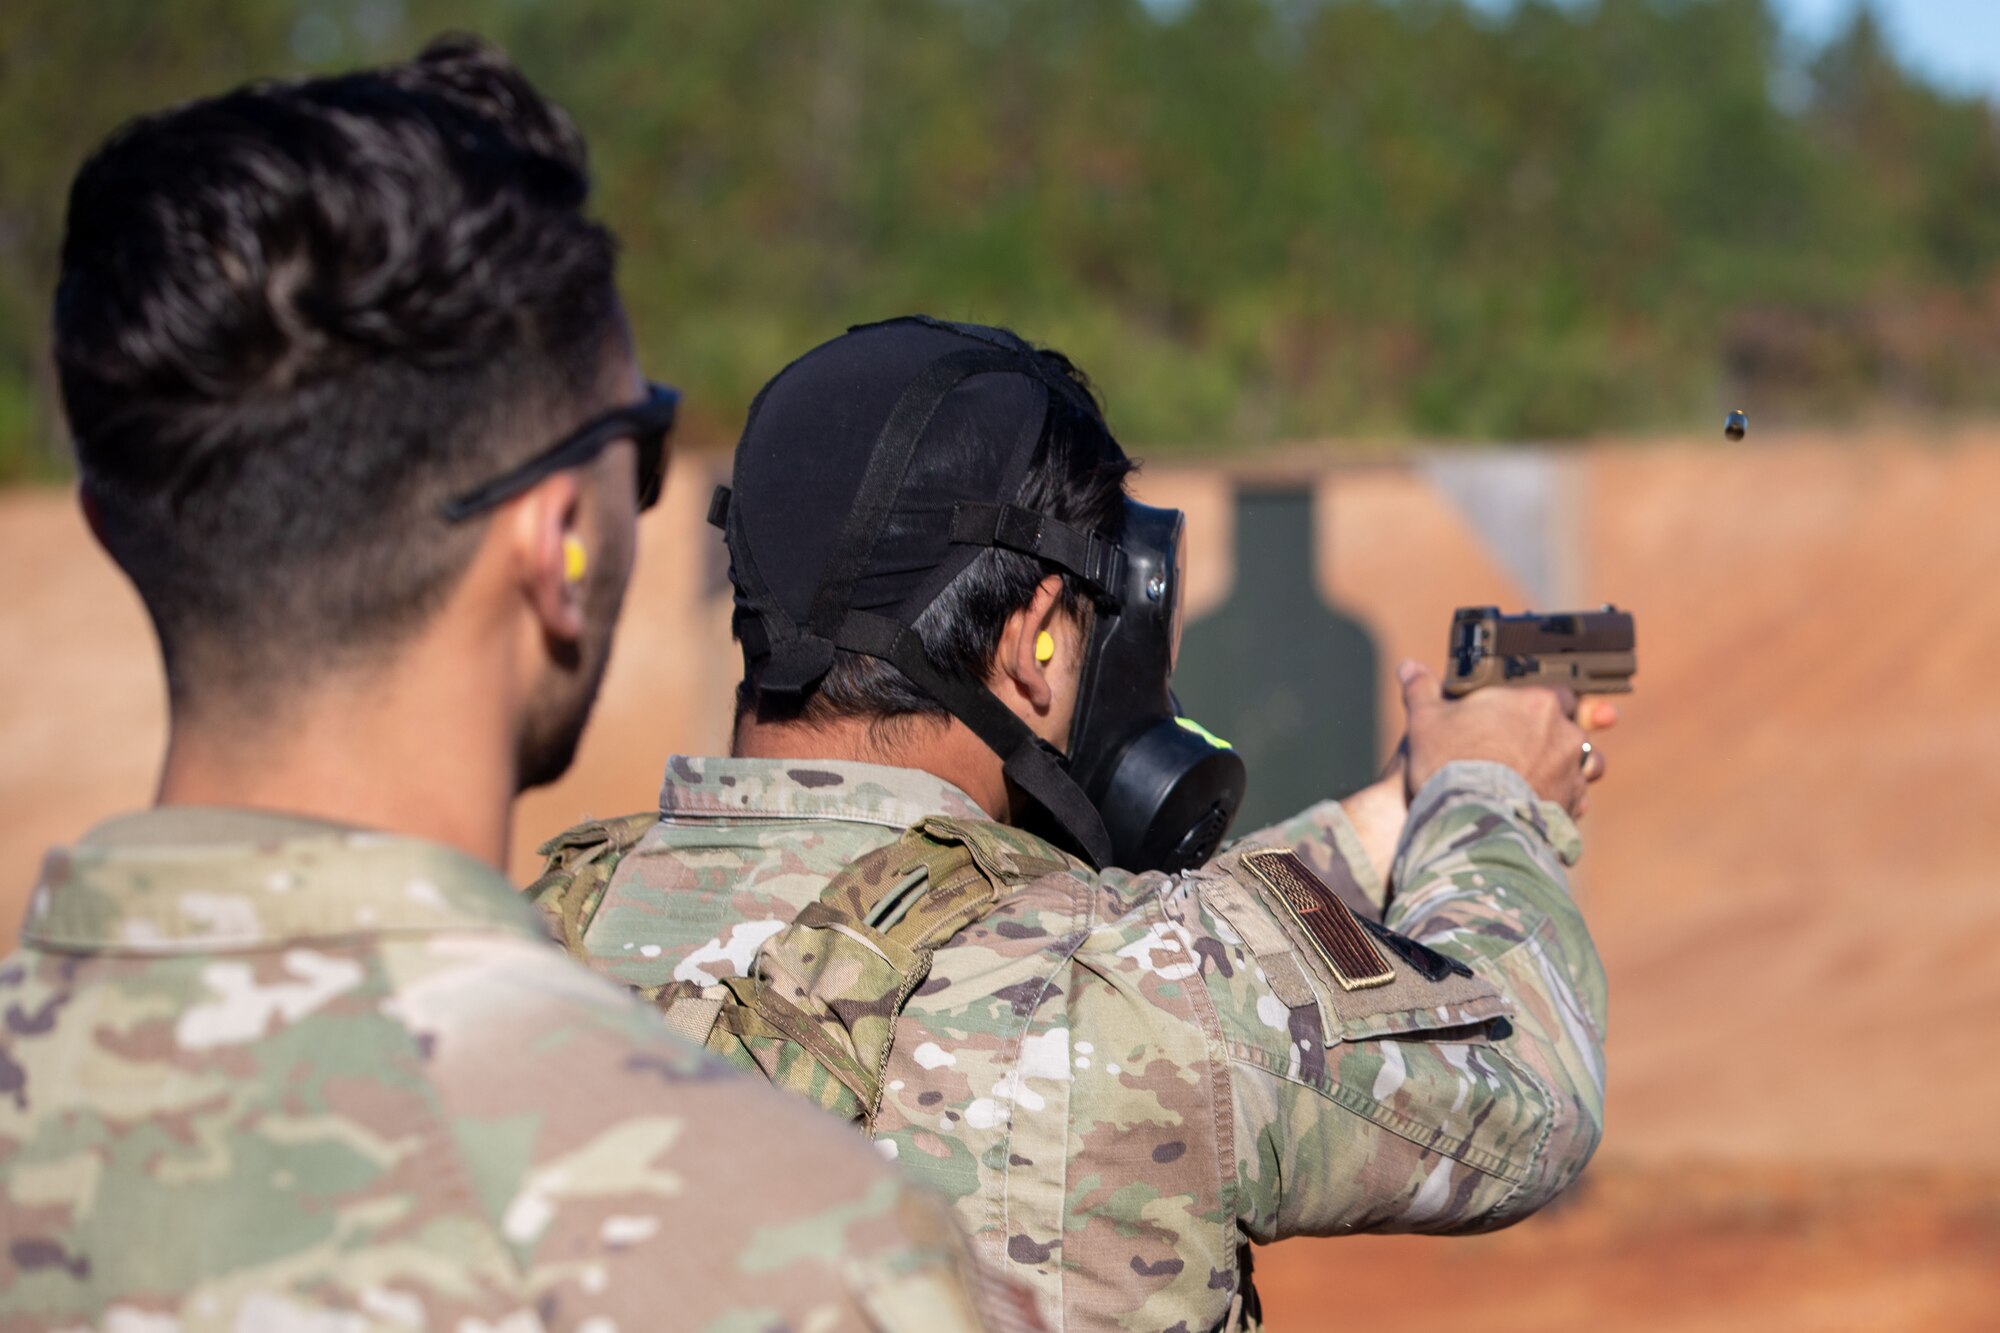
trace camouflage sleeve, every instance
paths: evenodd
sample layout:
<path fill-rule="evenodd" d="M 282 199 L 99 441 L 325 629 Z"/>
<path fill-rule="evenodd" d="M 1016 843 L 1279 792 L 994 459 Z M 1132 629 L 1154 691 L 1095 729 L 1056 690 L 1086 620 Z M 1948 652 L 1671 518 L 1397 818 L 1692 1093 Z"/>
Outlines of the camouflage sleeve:
<path fill-rule="evenodd" d="M 1495 984 L 1514 1006 L 1509 1035 L 1496 1042 L 1540 1088 L 1549 1103 L 1545 1133 L 1532 1170 L 1507 1208 L 1509 1221 L 1550 1201 L 1580 1173 L 1601 1139 L 1605 1074 L 1603 1045 L 1608 1004 L 1605 971 L 1564 872 L 1581 854 L 1579 830 L 1560 806 L 1539 799 L 1524 778 L 1502 764 L 1461 762 L 1446 766 L 1417 794 L 1391 876 L 1394 887 L 1387 926 L 1465 964 Z"/>
<path fill-rule="evenodd" d="M 1365 1231 L 1462 1232 L 1502 1227 L 1545 1204 L 1580 1172 L 1600 1137 L 1602 1101 L 1603 973 L 1565 884 L 1562 863 L 1576 854 L 1575 829 L 1564 814 L 1538 803 L 1523 780 L 1496 764 L 1450 765 L 1419 793 L 1398 857 L 1387 934 L 1374 937 L 1393 980 L 1342 985 L 1338 958 L 1318 950 L 1308 929 L 1251 870 L 1245 850 L 1222 857 L 1201 890 L 1224 945 L 1250 965 L 1208 973 L 1231 1060 L 1242 1224 L 1256 1240 Z"/>
<path fill-rule="evenodd" d="M 905 1180 L 845 1127 L 748 1080 L 677 1040 L 619 990 L 528 941 L 438 957 L 434 943 L 402 949 L 403 1015 L 423 1047 L 450 1139 L 434 1149 L 455 1159 L 548 1328 L 654 1328 L 668 1309 L 674 1327 L 691 1329 L 790 1327 L 885 1331 L 1034 1327 L 1002 1307 L 1007 1295 L 980 1274 L 947 1204 Z"/>
<path fill-rule="evenodd" d="M 1357 912 L 1380 921 L 1387 904 L 1388 887 L 1367 853 L 1340 800 L 1327 799 L 1310 806 L 1287 819 L 1238 838 L 1237 844 L 1291 848 L 1318 876 Z"/>

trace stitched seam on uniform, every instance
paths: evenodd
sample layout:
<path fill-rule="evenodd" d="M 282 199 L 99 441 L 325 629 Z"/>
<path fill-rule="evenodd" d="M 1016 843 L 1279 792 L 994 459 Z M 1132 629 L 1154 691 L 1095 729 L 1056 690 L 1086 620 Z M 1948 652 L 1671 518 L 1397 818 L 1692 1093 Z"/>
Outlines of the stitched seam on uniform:
<path fill-rule="evenodd" d="M 182 938 L 141 945 L 113 938 L 96 938 L 79 935 L 52 935 L 24 929 L 21 934 L 22 946 L 67 955 L 162 959 L 189 956 L 270 952 L 311 944 L 350 948 L 372 940 L 409 939 L 441 934 L 497 934 L 546 944 L 546 932 L 523 930 L 511 924 L 469 919 L 461 921 L 440 921 L 435 923 L 360 927 L 348 920 L 338 929 L 321 933 L 309 927 L 258 935 L 229 938 Z"/>
<path fill-rule="evenodd" d="M 894 816 L 853 810 L 808 813 L 789 810 L 745 806 L 712 812 L 685 809 L 659 815 L 659 823 L 672 827 L 721 826 L 776 822 L 837 822 L 872 824 L 901 831 L 926 818 L 943 813 L 939 811 L 917 813 L 915 820 L 905 822 Z"/>
<path fill-rule="evenodd" d="M 1532 1068 L 1503 1049 L 1496 1042 L 1492 1051 L 1523 1076 L 1534 1088 L 1543 1101 L 1544 1111 L 1540 1130 L 1521 1179 L 1495 1206 L 1493 1213 L 1496 1218 L 1506 1215 L 1524 1191 L 1538 1164 L 1543 1160 L 1547 1145 L 1552 1135 L 1560 1104 L 1553 1091 Z M 1528 948 L 1544 931 L 1553 929 L 1553 923 L 1546 916 L 1541 923 L 1513 946 L 1493 958 L 1490 965 L 1497 969 L 1500 963 L 1517 952 Z M 1552 1040 L 1559 1039 L 1559 1034 L 1550 1034 Z"/>
<path fill-rule="evenodd" d="M 500 873 L 457 850 L 411 838 L 356 829 L 339 837 L 280 839 L 264 854 L 230 853 L 227 844 L 136 845 L 108 850 L 55 849 L 68 859 L 68 882 L 88 885 L 102 875 L 134 872 L 155 875 L 200 871 L 203 893 L 253 892 L 260 903 L 258 924 L 247 933 L 191 928 L 186 913 L 167 906 L 168 889 L 136 895 L 114 886 L 103 895 L 109 902 L 84 899 L 72 889 L 52 889 L 38 876 L 35 900 L 21 930 L 21 940 L 65 952 L 131 953 L 138 956 L 249 947 L 289 947 L 306 938 L 350 940 L 391 933 L 497 930 L 539 940 L 546 937 L 535 912 Z M 264 888 L 271 874 L 295 872 L 303 862 L 330 854 L 367 878 L 426 879 L 444 886 L 445 902 L 433 906 L 400 899 L 370 904 L 378 914 L 374 922 L 357 921 L 355 904 L 339 889 L 319 884 L 275 897 Z M 133 922 L 152 921 L 160 928 L 156 940 L 137 946 L 125 937 Z"/>
<path fill-rule="evenodd" d="M 1066 1086 L 1065 1099 L 1064 1153 L 1061 1166 L 1059 1226 L 1058 1238 L 1063 1242 L 1063 1263 L 1057 1266 L 1058 1310 L 1057 1326 L 1051 1333 L 1062 1333 L 1067 1328 L 1069 1311 L 1067 1271 L 1071 1192 L 1069 1188 L 1069 1168 L 1072 1159 L 1068 1150 L 1068 1142 L 1074 1125 L 1073 1112 L 1074 1075 Z M 1074 969 L 1076 956 L 1091 934 L 1098 897 L 1094 883 L 1072 876 L 1072 914 L 1070 936 L 1075 942 L 1066 952 L 1062 962 L 1062 971 L 1066 974 Z M 1073 981 L 1068 994 L 1074 995 L 1075 986 Z M 1071 1041 L 1076 1039 L 1072 1026 Z"/>
<path fill-rule="evenodd" d="M 913 992 L 929 976 L 936 948 L 926 948 L 920 952 L 921 967 L 912 967 L 899 986 L 889 1017 L 880 1055 L 870 1072 L 873 1085 L 873 1097 L 864 1109 L 863 1129 L 872 1141 L 888 1081 L 888 1069 L 894 1050 L 896 1032 L 902 1015 Z"/>
<path fill-rule="evenodd" d="M 1058 1237 L 1063 1243 L 1062 1262 L 1056 1269 L 1058 1295 L 1056 1327 L 1049 1333 L 1063 1333 L 1067 1329 L 1069 1312 L 1067 1270 L 1071 1197 L 1069 1174 L 1071 1155 L 1067 1150 L 1073 1122 L 1074 1073 L 1065 1090 L 1064 1154 L 1061 1166 L 1059 1225 Z M 1066 975 L 1074 969 L 1076 957 L 1092 932 L 1098 895 L 1095 882 L 1072 876 L 1072 912 L 1070 938 L 1075 942 L 1066 950 L 1062 963 L 1062 970 Z M 1074 996 L 1075 986 L 1073 980 L 1067 995 Z M 1073 1045 L 1076 1035 L 1072 1026 L 1071 1039 Z"/>
<path fill-rule="evenodd" d="M 919 774 L 937 789 L 927 794 L 941 799 L 912 799 L 906 795 L 889 795 L 870 807 L 837 803 L 830 810 L 820 804 L 821 798 L 808 793 L 762 794 L 746 798 L 741 804 L 732 804 L 713 794 L 714 789 L 706 787 L 700 796 L 693 795 L 693 785 L 676 786 L 670 778 L 661 791 L 659 818 L 664 823 L 760 822 L 766 820 L 870 823 L 903 831 L 931 817 L 984 818 L 973 800 L 941 780 Z M 858 781 L 894 781 L 899 772 L 907 782 L 911 771 L 876 765 L 849 766 L 843 761 L 835 767 L 859 767 L 865 771 L 850 774 Z M 788 776 L 792 769 L 814 767 L 811 763 L 775 761 L 775 771 Z M 745 774 L 719 771 L 712 776 L 768 777 L 773 769 Z M 955 797 L 964 801 L 963 809 L 953 809 L 949 801 Z M 805 802 L 812 808 L 796 808 L 787 801 Z M 669 809 L 669 792 L 673 792 L 674 807 Z"/>
<path fill-rule="evenodd" d="M 1022 1044 L 1058 973 L 1067 972 L 1090 932 L 1086 928 L 1091 898 L 1083 880 L 1071 874 L 1071 927 L 1068 937 L 1071 943 L 1051 965 L 1033 1002 L 1009 1040 L 1005 1069 L 1017 1070 Z M 990 1224 L 998 1227 L 1000 1253 L 1005 1255 L 1009 1224 L 1009 1209 L 1014 1170 L 1012 1165 L 1016 1103 L 1010 1102 L 1000 1143 L 1000 1160 L 1004 1163 L 1000 1187 L 989 1209 Z M 1068 1132 L 1069 1102 L 1066 1094 L 1064 1138 L 1058 1240 L 1066 1241 L 1069 1216 L 1068 1165 Z M 1063 1333 L 1067 1311 L 1066 1288 L 1063 1265 L 1056 1265 L 1057 1298 L 1057 1325 L 1048 1333 Z"/>
<path fill-rule="evenodd" d="M 1535 1088 L 1545 1105 L 1540 1130 L 1534 1146 L 1518 1180 L 1512 1181 L 1512 1187 L 1493 1208 L 1492 1215 L 1496 1220 L 1507 1215 L 1511 1207 L 1521 1196 L 1543 1158 L 1556 1121 L 1558 1105 L 1551 1091 L 1534 1071 L 1496 1046 L 1492 1052 L 1512 1066 Z"/>
<path fill-rule="evenodd" d="M 1208 961 L 1197 953 L 1201 985 L 1181 988 L 1205 1037 L 1211 1070 L 1208 1080 L 1210 1110 L 1217 1148 L 1215 1165 L 1219 1199 L 1231 1220 L 1229 1243 L 1224 1248 L 1231 1275 L 1240 1292 L 1243 1283 L 1238 1268 L 1238 1247 L 1242 1239 L 1240 1223 L 1241 1181 L 1234 1134 L 1234 1095 L 1227 1055 L 1227 1042 L 1207 984 Z M 1186 922 L 1174 920 L 1166 908 L 1163 889 L 1175 882 L 1166 879 L 1149 894 L 1149 905 L 1163 923 L 1171 920 L 1192 935 Z M 1201 900 L 1196 885 L 1184 884 L 1186 900 L 1198 926 Z"/>
<path fill-rule="evenodd" d="M 1074 1108 L 1075 1079 L 1072 1068 L 1069 1079 L 1063 1084 L 1063 1123 L 1057 1218 L 1057 1240 L 1061 1242 L 1055 1276 L 1057 1319 L 1052 1333 L 1064 1333 L 1068 1326 L 1069 1303 L 1068 1276 L 1071 1200 L 1069 1169 L 1073 1158 L 1069 1145 L 1075 1129 Z M 1076 943 L 1065 952 L 1060 971 L 1071 981 L 1064 996 L 1066 1005 L 1074 998 L 1076 984 L 1072 975 L 1076 956 L 1089 936 L 1096 894 L 1088 891 L 1084 880 L 1072 878 L 1072 911 L 1070 936 Z M 1067 1017 L 1072 1051 L 1076 1035 L 1073 1021 Z M 1011 1143 L 1013 1116 L 1009 1115 L 1009 1134 Z M 1011 1193 L 1011 1154 L 1010 1150 L 1009 1189 Z"/>
<path fill-rule="evenodd" d="M 1400 1114 L 1377 1102 L 1340 1084 L 1301 1078 L 1278 1066 L 1269 1054 L 1238 1042 L 1228 1042 L 1229 1053 L 1233 1061 L 1259 1068 L 1275 1077 L 1318 1094 L 1343 1109 L 1425 1149 L 1435 1151 L 1509 1183 L 1516 1182 L 1506 1158 L 1471 1145 L 1470 1139 L 1449 1137 L 1440 1130 Z"/>
<path fill-rule="evenodd" d="M 1269 1057 L 1253 1048 L 1233 1046 L 1231 1054 L 1238 1062 L 1255 1065 L 1285 1081 L 1312 1091 L 1348 1111 L 1427 1150 L 1436 1151 L 1503 1180 L 1513 1181 L 1506 1160 L 1498 1155 L 1473 1146 L 1469 1139 L 1448 1137 L 1441 1130 L 1395 1112 L 1382 1104 L 1339 1084 L 1298 1078 L 1285 1069 L 1275 1067 Z"/>

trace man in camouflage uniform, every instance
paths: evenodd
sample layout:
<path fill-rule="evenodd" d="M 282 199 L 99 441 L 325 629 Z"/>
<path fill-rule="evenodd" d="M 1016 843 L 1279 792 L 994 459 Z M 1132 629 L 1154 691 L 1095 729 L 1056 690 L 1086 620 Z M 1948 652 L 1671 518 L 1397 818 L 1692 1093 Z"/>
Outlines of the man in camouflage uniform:
<path fill-rule="evenodd" d="M 633 557 L 638 510 L 657 496 L 672 394 L 642 391 L 612 283 L 612 240 L 581 213 L 587 183 L 577 134 L 495 50 L 454 40 L 409 64 L 335 79 L 256 87 L 137 122 L 85 165 L 74 187 L 56 315 L 57 352 L 92 525 L 152 613 L 167 666 L 173 727 L 156 809 L 112 820 L 47 859 L 16 953 L 0 970 L 0 1329 L 96 1327 L 118 1333 L 197 1329 L 971 1329 L 979 1282 L 945 1204 L 913 1189 L 838 1124 L 666 1036 L 656 1012 L 560 957 L 500 873 L 514 793 L 563 771 L 595 693 Z"/>
<path fill-rule="evenodd" d="M 899 992 L 877 1084 L 865 1061 L 808 1089 L 865 1124 L 880 1150 L 951 1196 L 984 1252 L 1035 1287 L 1053 1328 L 1206 1329 L 1256 1325 L 1248 1244 L 1301 1235 L 1492 1230 L 1536 1211 L 1577 1177 L 1601 1136 L 1605 978 L 1563 873 L 1580 849 L 1572 817 L 1602 765 L 1553 691 L 1493 690 L 1447 702 L 1430 671 L 1406 664 L 1407 769 L 1346 804 L 1327 800 L 1180 875 L 1097 867 L 1010 823 L 1035 816 L 994 750 L 878 657 L 843 649 L 809 672 L 803 698 L 770 688 L 771 657 L 750 650 L 732 758 L 669 759 L 658 817 L 584 826 L 552 842 L 551 872 L 534 891 L 573 951 L 608 975 L 661 996 L 674 1020 L 741 1044 L 770 1050 L 775 1029 L 734 1017 L 720 983 L 753 971 L 798 1013 L 823 989 L 820 1030 L 865 1029 L 884 1006 L 851 995 L 872 960 L 842 943 L 859 938 L 876 957 L 926 954 Z M 818 507 L 844 519 L 873 445 L 932 366 L 981 343 L 1021 347 L 1020 369 L 976 375 L 946 394 L 920 439 L 849 607 L 908 606 L 924 578 L 923 516 L 1009 496 L 1052 523 L 1105 532 L 1116 522 L 1128 465 L 1066 361 L 990 329 L 894 321 L 853 331 L 798 360 L 767 387 L 746 429 L 726 510 L 741 637 L 760 646 L 777 638 L 756 622 L 776 602 L 803 627 L 834 546 Z M 1075 711 L 1085 633 L 1067 570 L 1009 551 L 982 551 L 915 623 L 936 678 L 970 674 L 1046 742 L 1060 747 Z M 945 941 L 910 938 L 907 885 L 951 845 L 967 846 L 998 899 Z M 1017 487 L 980 470 L 1020 442 L 1033 458 Z M 1382 874 L 1365 843 L 1385 836 L 1394 861 Z M 931 892 L 960 893 L 962 859 Z M 743 592 L 748 560 L 769 596 Z M 1348 934 L 1308 929 L 1312 912 Z"/>

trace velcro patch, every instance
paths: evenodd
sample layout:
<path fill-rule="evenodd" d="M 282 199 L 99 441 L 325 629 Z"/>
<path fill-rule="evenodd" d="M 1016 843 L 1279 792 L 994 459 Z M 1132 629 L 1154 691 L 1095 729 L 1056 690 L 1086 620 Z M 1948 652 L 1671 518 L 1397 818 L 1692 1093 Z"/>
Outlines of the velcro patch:
<path fill-rule="evenodd" d="M 1390 984 L 1397 974 L 1349 908 L 1292 851 L 1268 850 L 1245 854 L 1240 861 L 1271 889 L 1343 989 L 1349 991 Z"/>

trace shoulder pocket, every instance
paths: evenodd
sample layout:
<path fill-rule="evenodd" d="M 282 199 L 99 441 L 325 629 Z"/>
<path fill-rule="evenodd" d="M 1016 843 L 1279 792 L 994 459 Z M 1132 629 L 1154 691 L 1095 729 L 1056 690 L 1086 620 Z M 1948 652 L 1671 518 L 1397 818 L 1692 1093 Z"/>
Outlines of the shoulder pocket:
<path fill-rule="evenodd" d="M 552 937 L 574 957 L 587 962 L 584 936 L 622 857 L 648 834 L 661 818 L 656 810 L 611 819 L 592 821 L 564 831 L 539 846 L 537 852 L 546 859 L 543 874 L 523 890 L 526 897 L 545 916 Z"/>
<path fill-rule="evenodd" d="M 1512 1006 L 1496 988 L 1466 965 L 1375 923 L 1362 920 L 1290 850 L 1241 847 L 1214 862 L 1217 879 L 1204 886 L 1204 893 L 1251 950 L 1277 998 L 1289 1007 L 1317 1006 L 1327 1046 L 1346 1041 L 1475 1025 L 1512 1014 Z"/>
<path fill-rule="evenodd" d="M 1030 844 L 978 822 L 931 818 L 846 867 L 784 927 L 761 945 L 749 974 L 706 989 L 679 982 L 646 993 L 684 1034 L 704 1039 L 709 1049 L 840 1116 L 871 1128 L 880 1106 L 886 1068 L 901 1013 L 914 990 L 927 979 L 935 948 L 990 912 L 1008 885 L 1063 866 Z"/>

